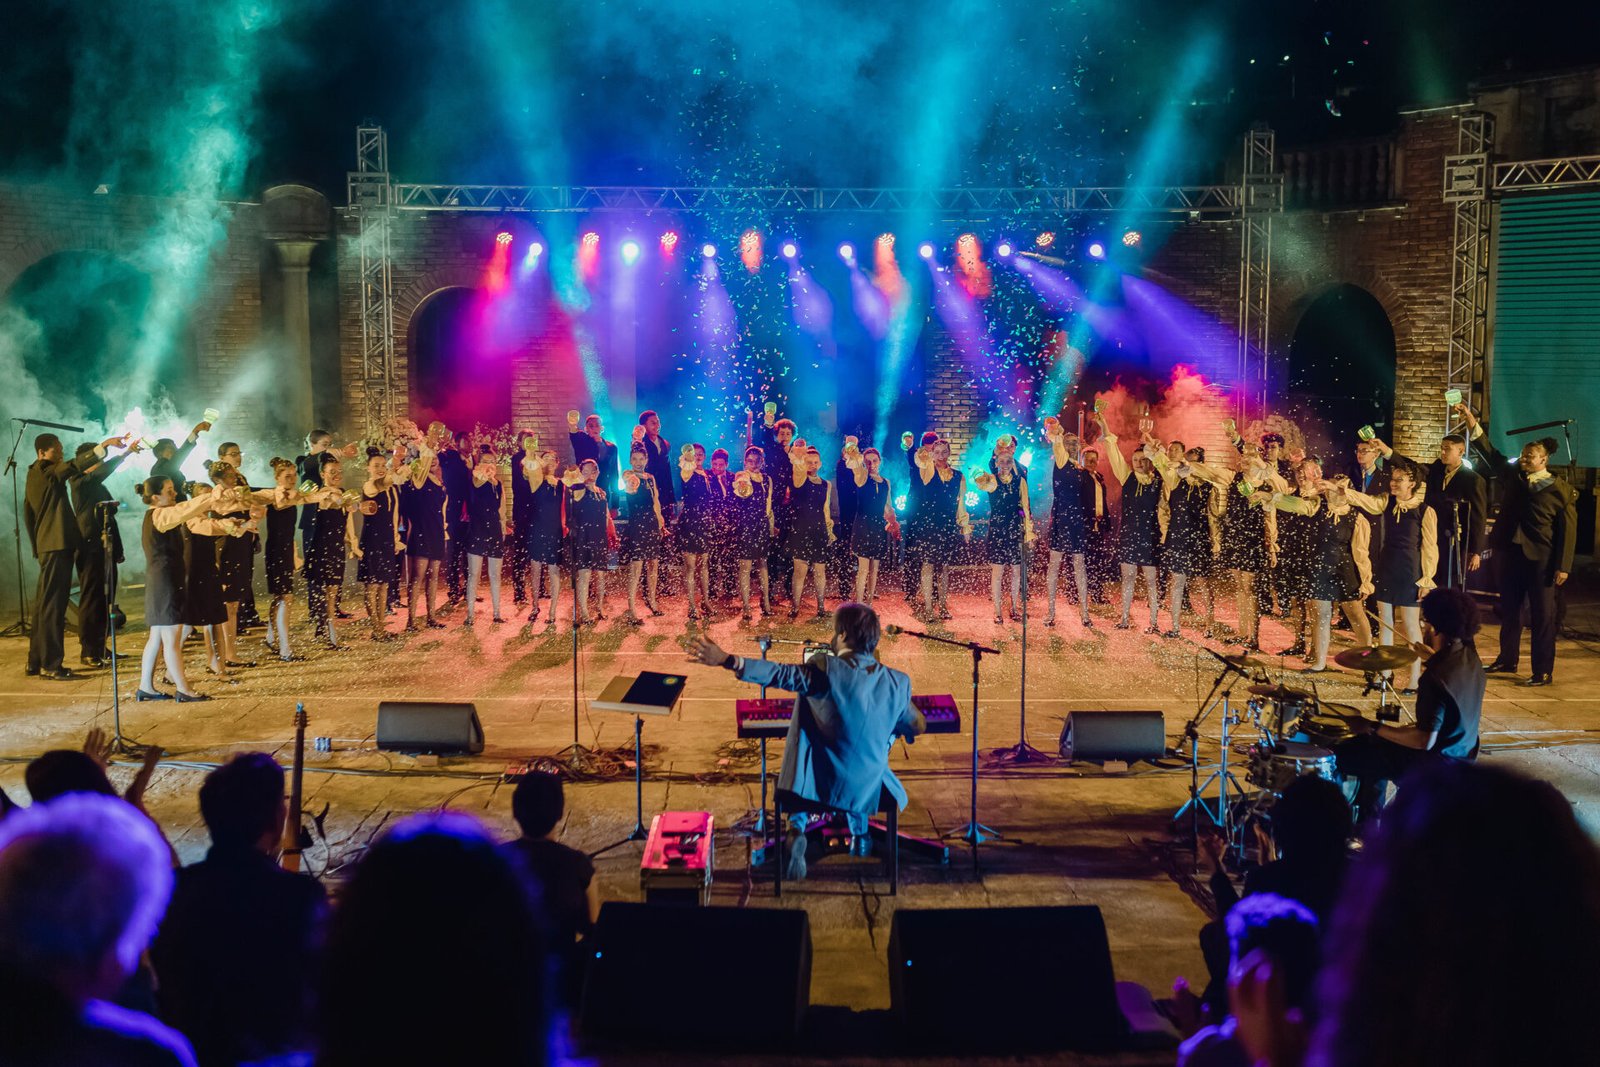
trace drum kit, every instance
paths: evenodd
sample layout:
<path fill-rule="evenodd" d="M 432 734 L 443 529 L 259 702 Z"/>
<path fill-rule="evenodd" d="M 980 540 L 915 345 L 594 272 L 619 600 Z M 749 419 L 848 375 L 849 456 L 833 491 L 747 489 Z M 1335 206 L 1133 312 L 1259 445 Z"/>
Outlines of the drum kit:
<path fill-rule="evenodd" d="M 1268 680 L 1273 662 L 1251 656 L 1223 656 L 1212 653 L 1223 668 L 1201 708 L 1184 733 L 1191 746 L 1191 798 L 1174 816 L 1175 820 L 1190 812 L 1197 843 L 1201 814 L 1222 831 L 1230 851 L 1243 852 L 1243 828 L 1261 818 L 1295 780 L 1308 774 L 1336 781 L 1335 746 L 1361 731 L 1363 716 L 1356 706 L 1323 701 L 1313 685 L 1310 692 Z M 1418 654 L 1407 645 L 1350 648 L 1333 657 L 1336 664 L 1367 675 L 1367 692 L 1380 691 L 1379 720 L 1397 720 L 1400 711 L 1387 675 L 1412 666 Z M 1199 779 L 1198 727 L 1213 710 L 1220 710 L 1221 759 L 1204 783 Z M 1242 751 L 1234 748 L 1236 731 L 1252 731 L 1257 738 L 1243 746 L 1245 786 L 1229 770 L 1229 758 Z M 1233 701 L 1234 688 L 1244 683 L 1248 697 L 1242 704 Z M 1215 799 L 1206 794 L 1214 783 L 1218 787 Z"/>

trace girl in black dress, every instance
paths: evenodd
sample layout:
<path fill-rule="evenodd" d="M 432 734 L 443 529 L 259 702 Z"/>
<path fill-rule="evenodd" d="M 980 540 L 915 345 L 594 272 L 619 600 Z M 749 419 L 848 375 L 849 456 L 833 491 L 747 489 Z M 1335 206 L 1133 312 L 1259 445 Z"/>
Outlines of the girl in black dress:
<path fill-rule="evenodd" d="M 400 485 L 400 509 L 404 521 L 411 590 L 407 600 L 407 631 L 416 630 L 415 610 L 419 603 L 424 607 L 425 625 L 430 628 L 445 628 L 433 614 L 442 565 L 446 557 L 448 536 L 446 518 L 447 498 L 440 461 L 426 440 L 421 446 L 419 456 L 411 463 L 409 478 Z"/>
<path fill-rule="evenodd" d="M 185 601 L 185 569 L 184 524 L 190 519 L 205 515 L 213 503 L 209 489 L 179 505 L 172 479 L 154 474 L 135 488 L 149 508 L 143 522 L 142 542 L 147 566 L 145 606 L 149 634 L 142 656 L 140 682 L 136 695 L 138 701 L 172 699 L 172 695 L 155 689 L 154 674 L 157 658 L 164 658 L 167 674 L 175 689 L 178 702 L 206 700 L 207 696 L 192 692 L 183 669 L 181 646 L 184 627 L 182 614 Z"/>
<path fill-rule="evenodd" d="M 921 553 L 921 602 L 915 616 L 925 620 L 952 618 L 947 600 L 949 567 L 957 560 L 960 551 L 957 540 L 970 541 L 971 529 L 964 502 L 966 488 L 965 477 L 950 464 L 950 442 L 940 438 L 918 449 L 913 458 L 916 469 L 912 484 L 921 486 L 916 510 L 917 540 Z"/>
<path fill-rule="evenodd" d="M 773 479 L 764 472 L 765 452 L 760 446 L 751 445 L 746 448 L 743 459 L 743 470 L 734 476 L 730 509 L 732 525 L 731 538 L 734 557 L 738 562 L 738 581 L 742 608 L 741 622 L 751 622 L 750 586 L 753 569 L 758 573 L 763 620 L 772 614 L 768 557 L 777 532 L 773 507 Z"/>
<path fill-rule="evenodd" d="M 1434 587 L 1438 562 L 1437 511 L 1423 506 L 1425 493 L 1414 467 L 1408 462 L 1396 461 L 1391 467 L 1389 492 L 1382 495 L 1367 495 L 1348 489 L 1346 494 L 1351 504 L 1376 517 L 1374 535 L 1373 578 L 1381 623 L 1380 643 L 1391 644 L 1396 640 L 1396 614 L 1409 644 L 1421 642 L 1420 596 Z M 1422 661 L 1418 659 L 1412 663 L 1403 695 L 1413 695 L 1420 681 Z"/>
<path fill-rule="evenodd" d="M 676 526 L 676 542 L 682 558 L 684 578 L 688 597 L 688 622 L 699 622 L 702 612 L 709 620 L 711 609 L 706 579 L 706 556 L 712 540 L 714 493 L 710 472 L 704 470 L 705 449 L 699 444 L 685 444 L 680 452 L 679 473 L 682 486 L 682 510 Z"/>
<path fill-rule="evenodd" d="M 1093 624 L 1089 614 L 1090 593 L 1087 560 L 1089 532 L 1093 510 L 1094 481 L 1082 463 L 1080 439 L 1074 434 L 1069 434 L 1055 416 L 1044 419 L 1044 434 L 1052 450 L 1052 500 L 1049 535 L 1050 551 L 1046 577 L 1047 611 L 1043 622 L 1047 628 L 1055 625 L 1056 594 L 1061 566 L 1070 558 L 1078 595 L 1081 625 L 1089 629 Z"/>
<path fill-rule="evenodd" d="M 1169 575 L 1169 611 L 1172 624 L 1165 637 L 1181 637 L 1181 616 L 1186 588 L 1192 590 L 1197 603 L 1204 603 L 1205 638 L 1212 638 L 1215 633 L 1215 600 L 1210 582 L 1215 560 L 1213 520 L 1225 502 L 1218 494 L 1232 485 L 1231 472 L 1206 465 L 1204 449 L 1197 447 L 1183 450 L 1180 462 L 1173 463 L 1168 456 L 1168 464 L 1161 468 L 1165 498 L 1166 523 L 1162 558 Z M 1174 441 L 1174 447 L 1181 449 L 1182 444 Z"/>
<path fill-rule="evenodd" d="M 505 525 L 502 510 L 505 500 L 500 466 L 491 446 L 482 444 L 472 476 L 473 486 L 467 500 L 467 583 L 465 597 L 466 609 L 465 626 L 473 627 L 478 583 L 487 563 L 493 623 L 501 623 L 500 585 Z"/>
<path fill-rule="evenodd" d="M 732 552 L 732 489 L 733 475 L 729 468 L 730 457 L 727 450 L 719 447 L 712 451 L 709 462 L 709 483 L 711 490 L 711 540 L 705 555 L 703 570 L 707 589 L 706 598 L 708 603 L 731 599 L 733 592 L 735 568 Z"/>
<path fill-rule="evenodd" d="M 267 615 L 265 641 L 268 648 L 286 662 L 301 659 L 292 653 L 288 622 L 292 599 L 295 572 L 300 566 L 295 539 L 298 506 L 305 502 L 298 488 L 298 468 L 292 460 L 275 456 L 271 461 L 274 477 L 274 489 L 256 494 L 257 501 L 266 506 L 264 547 L 266 583 L 272 601 Z"/>
<path fill-rule="evenodd" d="M 374 503 L 375 508 L 363 521 L 358 544 L 358 580 L 363 583 L 365 601 L 373 641 L 387 641 L 395 638 L 386 628 L 389 589 L 401 576 L 401 553 L 407 549 L 401 538 L 400 486 L 412 473 L 404 461 L 404 450 L 398 450 L 392 459 L 374 447 L 367 450 L 366 480 L 362 487 L 362 501 Z"/>
<path fill-rule="evenodd" d="M 899 525 L 893 509 L 893 493 L 891 484 L 881 473 L 881 453 L 874 447 L 855 452 L 854 438 L 846 438 L 845 458 L 857 488 L 857 508 L 851 531 L 851 550 L 857 558 L 857 571 L 854 592 L 855 601 L 871 605 L 874 600 L 880 564 L 890 557 L 890 537 L 899 535 Z"/>
<path fill-rule="evenodd" d="M 1247 651 L 1259 651 L 1260 604 L 1257 595 L 1257 580 L 1278 565 L 1278 509 L 1256 497 L 1259 491 L 1287 493 L 1288 484 L 1255 453 L 1243 461 L 1243 469 L 1234 473 L 1221 520 L 1221 549 L 1217 562 L 1219 567 L 1232 572 L 1238 618 L 1238 638 Z"/>
<path fill-rule="evenodd" d="M 199 628 L 205 637 L 208 670 L 226 681 L 230 679 L 229 667 L 244 665 L 235 660 L 228 633 L 229 607 L 225 599 L 221 568 L 222 543 L 236 532 L 242 533 L 249 506 L 236 495 L 237 475 L 231 465 L 218 461 L 209 467 L 213 482 L 212 507 L 206 515 L 191 518 L 186 524 L 188 531 L 183 623 L 188 628 Z"/>
<path fill-rule="evenodd" d="M 345 574 L 348 549 L 355 543 L 353 509 L 357 507 L 364 511 L 371 502 L 360 503 L 357 493 L 346 497 L 342 456 L 324 451 L 320 463 L 322 489 L 308 498 L 316 502 L 307 539 L 305 571 L 308 590 L 317 589 L 317 600 L 321 613 L 316 622 L 316 632 L 325 639 L 328 649 L 341 649 L 335 626 L 338 590 Z"/>
<path fill-rule="evenodd" d="M 568 488 L 566 549 L 569 565 L 574 572 L 574 586 L 580 625 L 591 625 L 595 618 L 604 619 L 605 576 L 610 550 L 608 535 L 609 501 L 598 484 L 599 466 L 593 459 L 585 459 L 576 470 L 569 470 L 563 478 Z M 591 618 L 588 593 L 592 576 L 596 583 L 596 610 Z"/>
<path fill-rule="evenodd" d="M 1121 486 L 1121 518 L 1118 537 L 1118 552 L 1122 591 L 1121 613 L 1116 629 L 1132 629 L 1131 614 L 1137 579 L 1144 577 L 1149 613 L 1149 624 L 1144 632 L 1151 635 L 1159 634 L 1159 587 L 1155 563 L 1160 534 L 1159 513 L 1162 497 L 1162 486 L 1151 457 L 1151 446 L 1147 443 L 1134 451 L 1131 463 L 1122 456 L 1116 434 L 1111 433 L 1103 415 L 1097 411 L 1095 416 L 1113 474 Z"/>
<path fill-rule="evenodd" d="M 648 609 L 654 617 L 662 614 L 656 604 L 659 562 L 665 528 L 665 520 L 655 479 L 648 471 L 648 453 L 642 445 L 634 445 L 630 452 L 630 469 L 623 473 L 619 510 L 625 522 L 620 537 L 619 561 L 627 564 L 627 593 L 628 607 L 624 618 L 631 625 L 642 625 L 642 620 L 637 611 L 637 598 L 641 575 L 645 575 L 645 598 Z"/>
<path fill-rule="evenodd" d="M 817 448 L 804 446 L 803 440 L 797 440 L 791 452 L 793 471 L 790 499 L 791 524 L 788 539 L 788 550 L 793 562 L 791 620 L 797 618 L 803 599 L 808 572 L 814 572 L 817 603 L 814 620 L 826 620 L 826 563 L 829 546 L 835 538 L 832 523 L 832 488 L 829 482 L 820 478 L 821 458 Z"/>
<path fill-rule="evenodd" d="M 238 498 L 243 506 L 244 530 L 240 536 L 223 538 L 219 543 L 218 562 L 219 582 L 227 615 L 223 628 L 226 667 L 231 668 L 254 667 L 256 662 L 239 660 L 237 635 L 241 608 L 254 605 L 252 588 L 255 552 L 259 542 L 256 536 L 265 517 L 265 506 L 255 501 L 248 485 L 237 467 L 238 445 L 229 443 L 222 446 L 223 453 L 231 450 L 235 460 L 213 460 L 209 469 L 214 484 L 222 486 Z"/>
<path fill-rule="evenodd" d="M 1005 619 L 1002 601 L 1005 569 L 1011 569 L 1011 619 L 1020 619 L 1019 607 L 1022 599 L 1021 578 L 1024 543 L 1031 544 L 1034 539 L 1026 475 L 1015 462 L 1015 439 L 1006 434 L 997 440 L 993 457 L 994 473 L 982 473 L 974 479 L 976 487 L 990 496 L 990 512 L 985 549 L 991 572 L 991 594 L 996 625 L 1002 625 Z"/>
<path fill-rule="evenodd" d="M 527 504 L 528 519 L 516 531 L 529 567 L 527 586 L 531 607 L 526 630 L 531 635 L 534 623 L 540 615 L 539 600 L 541 574 L 548 585 L 551 612 L 545 629 L 553 631 L 560 616 L 561 571 L 565 490 L 557 473 L 558 457 L 552 450 L 529 451 L 524 459 L 520 476 L 533 488 Z"/>

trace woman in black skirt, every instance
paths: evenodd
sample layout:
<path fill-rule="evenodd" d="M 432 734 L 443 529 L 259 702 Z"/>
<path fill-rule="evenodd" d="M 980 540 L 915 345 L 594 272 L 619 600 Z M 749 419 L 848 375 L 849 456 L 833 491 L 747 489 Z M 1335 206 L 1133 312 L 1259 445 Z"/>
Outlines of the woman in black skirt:
<path fill-rule="evenodd" d="M 553 631 L 560 616 L 559 599 L 561 588 L 561 572 L 565 489 L 558 474 L 558 458 L 555 452 L 548 450 L 529 451 L 523 460 L 521 477 L 533 488 L 527 506 L 528 520 L 514 532 L 521 541 L 528 564 L 527 589 L 531 607 L 526 630 L 531 635 L 534 623 L 540 616 L 539 597 L 542 575 L 548 588 L 551 611 L 545 629 Z"/>
<path fill-rule="evenodd" d="M 573 579 L 580 625 L 591 625 L 595 618 L 604 619 L 605 573 L 610 551 L 608 536 L 609 501 L 598 484 L 599 466 L 593 459 L 585 459 L 577 469 L 567 471 L 563 479 L 568 488 L 566 553 L 568 564 L 574 572 Z M 590 612 L 589 591 L 591 577 L 596 581 L 596 602 L 593 617 Z"/>
<path fill-rule="evenodd" d="M 1384 644 L 1396 643 L 1398 613 L 1407 643 L 1414 644 L 1421 642 L 1420 596 L 1434 588 L 1438 562 L 1437 511 L 1423 506 L 1425 491 L 1412 464 L 1396 460 L 1391 468 L 1389 493 L 1371 496 L 1347 489 L 1346 494 L 1353 505 L 1376 517 L 1373 538 L 1373 578 L 1381 623 L 1380 641 Z M 1413 695 L 1419 683 L 1423 661 L 1414 660 L 1402 695 Z"/>
<path fill-rule="evenodd" d="M 1181 616 L 1186 588 L 1192 590 L 1197 603 L 1204 603 L 1204 636 L 1209 639 L 1215 636 L 1215 600 L 1210 582 L 1215 560 L 1213 520 L 1225 500 L 1218 495 L 1232 484 L 1231 472 L 1206 466 L 1204 449 L 1197 447 L 1184 450 L 1180 462 L 1169 461 L 1162 471 L 1167 517 L 1162 558 L 1169 575 L 1169 611 L 1172 624 L 1165 637 L 1181 636 Z"/>
<path fill-rule="evenodd" d="M 1304 460 L 1295 471 L 1300 487 L 1294 496 L 1261 491 L 1254 499 L 1269 495 L 1275 510 L 1281 512 L 1280 521 L 1293 529 L 1291 541 L 1303 561 L 1292 574 L 1291 596 L 1299 602 L 1297 646 L 1303 648 L 1309 674 L 1326 671 L 1332 632 L 1332 610 L 1337 604 L 1350 622 L 1353 636 L 1358 645 L 1371 644 L 1371 632 L 1362 603 L 1372 590 L 1369 548 L 1371 528 L 1366 518 L 1351 507 L 1347 495 L 1348 480 L 1323 481 L 1321 461 L 1314 457 Z"/>
<path fill-rule="evenodd" d="M 710 473 L 704 469 L 705 453 L 703 446 L 696 444 L 684 444 L 679 457 L 679 473 L 682 486 L 682 508 L 676 527 L 676 541 L 682 559 L 685 584 L 688 597 L 688 622 L 698 622 L 703 613 L 708 620 L 712 613 L 706 579 L 706 558 L 713 536 L 714 489 Z"/>
<path fill-rule="evenodd" d="M 1159 512 L 1164 491 L 1152 460 L 1152 446 L 1147 442 L 1133 452 L 1131 463 L 1123 457 L 1115 434 L 1111 433 L 1103 415 L 1097 411 L 1095 416 L 1113 474 L 1121 486 L 1121 519 L 1118 535 L 1118 555 L 1121 578 L 1121 613 L 1116 629 L 1132 629 L 1131 615 L 1137 579 L 1142 576 L 1145 581 L 1150 623 L 1144 632 L 1151 635 L 1159 634 L 1159 593 L 1156 558 L 1160 535 Z"/>
<path fill-rule="evenodd" d="M 401 538 L 400 486 L 412 472 L 405 464 L 403 452 L 398 451 L 392 459 L 375 447 L 367 450 L 366 479 L 362 487 L 362 499 L 376 506 L 364 520 L 358 542 L 358 579 L 363 585 L 365 602 L 373 641 L 388 641 L 395 637 L 385 629 L 389 589 L 401 576 L 401 553 L 407 549 Z"/>
<path fill-rule="evenodd" d="M 802 604 L 808 571 L 814 573 L 817 602 L 813 620 L 827 619 L 825 604 L 827 548 L 835 538 L 832 523 L 832 488 L 829 482 L 820 478 L 821 456 L 815 447 L 796 448 L 791 453 L 794 473 L 790 499 L 791 522 L 787 548 L 793 563 L 791 620 L 796 619 Z"/>
<path fill-rule="evenodd" d="M 648 453 L 644 446 L 635 444 L 630 451 L 630 469 L 623 473 L 619 510 L 625 522 L 620 537 L 619 561 L 627 565 L 627 610 L 624 618 L 631 625 L 642 625 L 637 609 L 637 599 L 641 575 L 645 577 L 645 601 L 651 616 L 661 616 L 656 601 L 660 557 L 665 529 L 665 520 L 655 479 L 648 471 Z"/>
<path fill-rule="evenodd" d="M 245 480 L 236 467 L 222 459 L 211 462 L 210 471 L 213 482 L 238 498 L 241 503 L 240 517 L 244 519 L 244 533 L 237 537 L 225 537 L 219 542 L 218 563 L 219 583 L 227 616 L 222 628 L 225 666 L 229 668 L 254 667 L 257 663 L 239 659 L 237 636 L 239 616 L 242 604 L 253 603 L 252 589 L 255 550 L 259 542 L 257 537 L 249 536 L 257 533 L 266 514 L 265 506 L 255 501 Z"/>
<path fill-rule="evenodd" d="M 184 524 L 190 519 L 205 515 L 212 505 L 211 490 L 206 490 L 179 505 L 172 479 L 154 474 L 135 488 L 149 508 L 143 522 L 142 542 L 147 566 L 145 602 L 148 637 L 142 656 L 139 688 L 135 694 L 138 701 L 170 699 L 174 697 L 155 688 L 154 675 L 157 658 L 164 658 L 166 670 L 180 703 L 210 699 L 191 690 L 184 673 L 181 649 L 186 580 Z"/>
<path fill-rule="evenodd" d="M 1256 454 L 1245 459 L 1244 468 L 1234 473 L 1221 521 L 1221 550 L 1217 561 L 1218 567 L 1232 572 L 1238 618 L 1238 639 L 1247 651 L 1259 651 L 1260 604 L 1257 594 L 1257 579 L 1278 565 L 1278 509 L 1256 497 L 1257 492 L 1288 493 L 1287 483 Z"/>
<path fill-rule="evenodd" d="M 881 473 L 881 453 L 873 447 L 857 451 L 853 438 L 846 438 L 845 458 L 857 488 L 857 507 L 851 530 L 851 551 L 858 558 L 854 592 L 855 601 L 871 605 L 874 600 L 880 565 L 890 557 L 890 535 L 899 536 L 899 525 L 893 509 L 891 483 Z"/>
<path fill-rule="evenodd" d="M 300 565 L 297 555 L 295 538 L 299 504 L 306 503 L 298 488 L 298 466 L 291 460 L 275 456 L 271 462 L 274 478 L 274 489 L 255 494 L 257 501 L 266 506 L 264 548 L 264 559 L 267 588 L 272 601 L 266 620 L 265 644 L 285 662 L 303 659 L 292 652 L 288 622 L 296 571 Z"/>
<path fill-rule="evenodd" d="M 777 532 L 773 502 L 774 481 L 765 472 L 765 451 L 761 446 L 751 445 L 744 452 L 743 469 L 734 476 L 730 506 L 732 552 L 738 563 L 738 579 L 742 610 L 741 621 L 747 623 L 752 620 L 751 587 L 752 570 L 758 578 L 763 621 L 772 614 L 768 557 Z"/>
<path fill-rule="evenodd" d="M 472 476 L 473 487 L 467 501 L 467 577 L 465 626 L 473 627 L 478 583 L 484 569 L 488 571 L 493 623 L 502 623 L 500 597 L 501 573 L 504 538 L 504 518 L 502 511 L 506 498 L 503 487 L 500 466 L 491 446 L 482 444 Z"/>
<path fill-rule="evenodd" d="M 409 477 L 400 485 L 400 509 L 405 528 L 405 541 L 410 572 L 410 594 L 407 599 L 407 631 L 416 630 L 416 608 L 423 605 L 426 627 L 438 629 L 445 626 L 433 616 L 442 565 L 446 557 L 448 536 L 446 519 L 447 493 L 443 481 L 443 472 L 437 455 L 428 443 L 421 444 L 419 456 L 411 463 Z"/>
<path fill-rule="evenodd" d="M 921 486 L 916 512 L 917 541 L 921 554 L 921 605 L 915 616 L 925 620 L 952 618 L 947 600 L 949 567 L 959 558 L 960 541 L 970 540 L 971 528 L 964 502 L 966 490 L 965 478 L 950 462 L 951 447 L 948 441 L 940 438 L 918 449 L 913 459 L 916 469 L 912 484 Z"/>
<path fill-rule="evenodd" d="M 205 639 L 208 670 L 226 681 L 230 679 L 229 666 L 243 666 L 233 659 L 227 632 L 229 612 L 224 596 L 221 563 L 223 544 L 235 529 L 241 530 L 248 504 L 240 501 L 234 491 L 237 481 L 232 466 L 218 461 L 209 468 L 213 481 L 212 506 L 206 514 L 189 519 L 186 525 L 188 532 L 182 621 L 187 629 L 200 629 Z"/>
<path fill-rule="evenodd" d="M 1015 439 L 1003 434 L 996 442 L 993 458 L 994 473 L 982 473 L 975 480 L 976 487 L 990 496 L 990 514 L 985 546 L 986 558 L 991 568 L 991 594 L 996 625 L 1003 624 L 1005 617 L 1002 602 L 1005 571 L 1009 566 L 1011 573 L 1011 620 L 1019 619 L 1022 596 L 1021 577 L 1024 544 L 1034 540 L 1026 476 L 1015 462 Z"/>
<path fill-rule="evenodd" d="M 1090 592 L 1088 566 L 1089 535 L 1096 484 L 1082 462 L 1081 442 L 1077 435 L 1068 433 L 1055 416 L 1044 419 L 1044 436 L 1052 448 L 1052 501 L 1048 536 L 1050 550 L 1046 575 L 1047 610 L 1043 623 L 1048 628 L 1054 627 L 1059 573 L 1064 562 L 1070 561 L 1077 591 L 1081 625 L 1086 628 L 1094 626 L 1089 613 Z"/>
<path fill-rule="evenodd" d="M 338 589 L 344 578 L 348 550 L 355 542 L 353 508 L 358 506 L 364 511 L 371 502 L 360 503 L 356 495 L 346 498 L 342 457 L 337 453 L 323 452 L 319 464 L 322 488 L 311 497 L 316 506 L 306 538 L 305 572 L 308 589 L 316 589 L 321 615 L 316 621 L 316 632 L 325 639 L 328 649 L 343 648 L 338 640 L 335 625 Z"/>

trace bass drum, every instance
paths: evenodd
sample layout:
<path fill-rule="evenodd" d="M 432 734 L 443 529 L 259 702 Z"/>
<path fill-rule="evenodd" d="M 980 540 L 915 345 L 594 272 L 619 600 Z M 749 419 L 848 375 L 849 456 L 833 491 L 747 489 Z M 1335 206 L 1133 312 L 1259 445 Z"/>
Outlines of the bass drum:
<path fill-rule="evenodd" d="M 1336 759 L 1333 752 L 1320 746 L 1291 741 L 1277 743 L 1266 755 L 1266 764 L 1263 770 L 1263 787 L 1280 794 L 1300 776 L 1313 775 L 1332 781 L 1336 779 Z"/>

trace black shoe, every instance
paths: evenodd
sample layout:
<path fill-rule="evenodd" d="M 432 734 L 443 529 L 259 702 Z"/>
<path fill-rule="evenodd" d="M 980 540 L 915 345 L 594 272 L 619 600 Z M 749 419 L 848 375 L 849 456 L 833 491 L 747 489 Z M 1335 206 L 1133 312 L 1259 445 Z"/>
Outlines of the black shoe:
<path fill-rule="evenodd" d="M 197 702 L 208 701 L 212 699 L 208 694 L 186 694 L 179 692 L 175 694 L 174 699 L 179 703 Z"/>
<path fill-rule="evenodd" d="M 1517 663 L 1498 658 L 1485 668 L 1486 673 L 1516 673 L 1518 669 Z"/>
<path fill-rule="evenodd" d="M 93 669 L 103 668 L 109 665 L 109 660 L 104 658 L 90 657 L 80 657 L 80 665 Z"/>
<path fill-rule="evenodd" d="M 335 614 L 335 618 L 339 620 L 345 620 L 354 618 L 353 614 L 339 609 Z"/>
<path fill-rule="evenodd" d="M 40 674 L 40 668 L 35 665 L 28 665 L 25 669 L 26 676 L 32 677 Z"/>
<path fill-rule="evenodd" d="M 1521 687 L 1541 687 L 1553 684 L 1552 676 L 1549 674 L 1534 674 L 1529 679 L 1516 683 Z"/>
<path fill-rule="evenodd" d="M 45 670 L 40 672 L 40 676 L 46 680 L 57 681 L 67 681 L 76 680 L 80 677 L 69 668 L 64 666 L 56 670 Z"/>
<path fill-rule="evenodd" d="M 1133 629 L 1133 624 L 1128 621 L 1120 621 L 1113 625 L 1115 629 L 1122 630 L 1129 630 Z"/>
<path fill-rule="evenodd" d="M 151 692 L 140 689 L 135 692 L 135 699 L 139 702 L 169 700 L 173 699 L 173 694 L 161 692 Z"/>
<path fill-rule="evenodd" d="M 257 666 L 257 661 L 237 661 L 229 660 L 225 662 L 225 666 L 229 668 L 249 668 Z"/>

